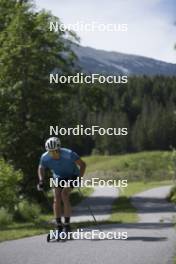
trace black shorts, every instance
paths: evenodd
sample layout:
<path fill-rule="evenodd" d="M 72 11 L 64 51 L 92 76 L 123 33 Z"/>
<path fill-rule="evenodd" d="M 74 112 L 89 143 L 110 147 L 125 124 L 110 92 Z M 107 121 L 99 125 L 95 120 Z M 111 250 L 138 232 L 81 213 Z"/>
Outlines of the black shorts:
<path fill-rule="evenodd" d="M 77 180 L 78 176 L 74 176 L 73 178 L 66 179 L 62 179 L 59 181 L 58 182 L 58 188 L 65 189 L 63 188 L 69 187 L 73 189 L 74 187 L 73 181 Z M 69 183 L 69 186 L 63 186 L 65 185 L 67 184 L 65 183 Z"/>

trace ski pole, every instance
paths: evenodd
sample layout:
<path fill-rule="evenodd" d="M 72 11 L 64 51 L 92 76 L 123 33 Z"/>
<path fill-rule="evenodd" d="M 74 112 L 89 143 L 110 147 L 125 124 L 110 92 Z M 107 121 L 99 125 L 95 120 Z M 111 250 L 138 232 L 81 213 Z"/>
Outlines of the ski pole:
<path fill-rule="evenodd" d="M 96 225 L 98 227 L 100 231 L 102 231 L 95 217 L 91 208 L 89 204 L 85 201 L 85 203 L 90 213 L 93 218 Z M 83 194 L 80 189 L 79 187 L 78 190 L 82 198 L 85 198 Z"/>

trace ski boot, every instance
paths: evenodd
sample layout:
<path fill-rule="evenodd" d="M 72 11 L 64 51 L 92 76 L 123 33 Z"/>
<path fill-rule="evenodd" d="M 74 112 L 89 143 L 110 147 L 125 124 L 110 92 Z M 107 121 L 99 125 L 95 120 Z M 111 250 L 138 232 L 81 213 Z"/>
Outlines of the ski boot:
<path fill-rule="evenodd" d="M 70 239 L 68 240 L 72 239 L 71 233 L 71 229 L 70 224 L 64 224 L 63 231 L 65 234 L 66 240 L 67 240 Z"/>

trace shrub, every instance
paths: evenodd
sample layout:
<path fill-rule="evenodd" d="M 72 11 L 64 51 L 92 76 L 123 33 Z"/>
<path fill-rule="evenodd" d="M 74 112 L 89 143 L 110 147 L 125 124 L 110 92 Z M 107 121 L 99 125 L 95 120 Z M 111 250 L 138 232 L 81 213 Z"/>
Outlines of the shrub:
<path fill-rule="evenodd" d="M 0 227 L 3 227 L 11 223 L 12 221 L 12 215 L 7 211 L 8 210 L 3 207 L 1 207 L 0 210 Z"/>
<path fill-rule="evenodd" d="M 169 198 L 169 201 L 176 203 L 176 186 L 174 186 L 171 190 L 171 191 L 168 198 Z"/>
<path fill-rule="evenodd" d="M 22 173 L 19 171 L 15 171 L 13 167 L 5 162 L 1 157 L 0 159 L 0 208 L 3 207 L 13 212 L 14 208 L 14 206 L 18 203 L 19 191 L 19 185 L 22 178 Z"/>
<path fill-rule="evenodd" d="M 21 201 L 18 205 L 17 210 L 17 211 L 15 215 L 15 216 L 17 220 L 28 221 L 38 221 L 36 220 L 40 217 L 40 213 L 41 211 L 39 205 L 32 203 L 30 203 L 26 200 Z"/>

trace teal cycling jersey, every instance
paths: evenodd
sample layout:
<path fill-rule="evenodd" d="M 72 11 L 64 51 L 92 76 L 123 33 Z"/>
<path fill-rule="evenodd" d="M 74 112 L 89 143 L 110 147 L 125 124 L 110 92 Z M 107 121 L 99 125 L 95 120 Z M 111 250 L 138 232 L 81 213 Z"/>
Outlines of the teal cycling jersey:
<path fill-rule="evenodd" d="M 39 165 L 43 167 L 43 168 L 47 168 L 52 172 L 53 176 L 53 178 L 65 179 L 69 179 L 74 178 L 74 177 L 79 175 L 79 169 L 75 162 L 75 161 L 80 159 L 79 155 L 71 150 L 69 149 L 64 148 L 60 148 L 60 155 L 59 159 L 55 159 L 50 155 L 48 151 L 46 152 L 41 156 Z"/>

